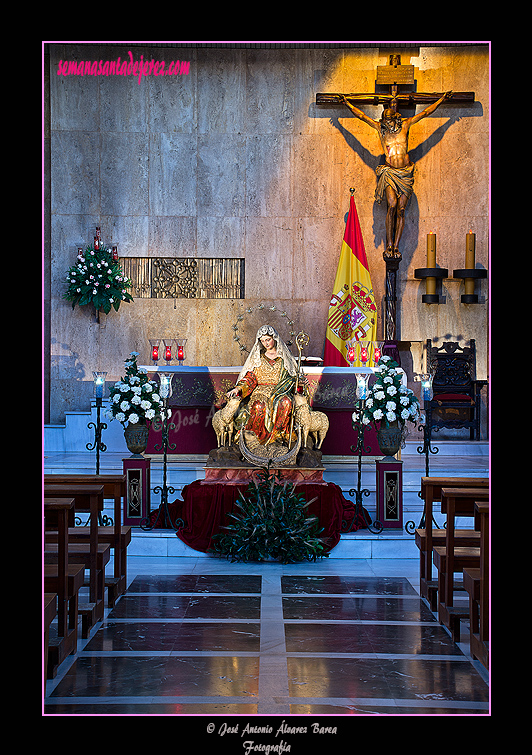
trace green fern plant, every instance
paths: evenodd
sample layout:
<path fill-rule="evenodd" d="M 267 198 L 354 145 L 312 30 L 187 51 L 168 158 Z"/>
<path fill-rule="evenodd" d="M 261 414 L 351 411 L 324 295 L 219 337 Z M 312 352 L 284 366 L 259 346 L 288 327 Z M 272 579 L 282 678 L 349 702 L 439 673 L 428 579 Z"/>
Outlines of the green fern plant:
<path fill-rule="evenodd" d="M 266 559 L 272 559 L 287 563 L 316 560 L 328 556 L 325 540 L 318 536 L 323 532 L 317 517 L 306 517 L 306 510 L 315 498 L 307 503 L 304 497 L 296 494 L 295 485 L 286 481 L 282 483 L 277 475 L 268 468 L 259 472 L 258 477 L 248 489 L 246 496 L 240 490 L 240 495 L 235 504 L 237 511 L 228 515 L 234 521 L 223 528 L 224 532 L 220 533 L 213 538 L 213 554 L 225 557 L 232 562 L 262 561 Z"/>

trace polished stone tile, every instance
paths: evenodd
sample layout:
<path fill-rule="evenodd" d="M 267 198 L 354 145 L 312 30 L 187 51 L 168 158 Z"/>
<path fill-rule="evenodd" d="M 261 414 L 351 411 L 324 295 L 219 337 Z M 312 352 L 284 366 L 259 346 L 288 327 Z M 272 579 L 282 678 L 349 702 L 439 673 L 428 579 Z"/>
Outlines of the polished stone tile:
<path fill-rule="evenodd" d="M 70 703 L 63 702 L 56 704 L 47 704 L 45 710 L 46 715 L 113 715 L 118 716 L 122 715 L 137 716 L 158 715 L 156 716 L 173 715 L 191 716 L 200 715 L 218 715 L 222 716 L 235 715 L 257 715 L 257 704 L 212 702 L 192 704 L 176 702 L 172 703 L 160 703 L 154 702 L 139 703 L 134 701 L 118 703 L 107 700 L 101 703 L 95 702 Z"/>
<path fill-rule="evenodd" d="M 148 592 L 159 593 L 193 593 L 197 592 L 222 593 L 261 593 L 261 575 L 195 575 L 191 574 L 169 575 L 149 575 L 139 575 L 135 577 L 128 588 L 128 593 Z"/>
<path fill-rule="evenodd" d="M 375 625 L 330 623 L 332 624 L 308 623 L 286 623 L 285 628 L 287 653 L 357 653 L 404 654 L 446 654 L 462 656 L 461 652 L 442 627 L 429 625 Z"/>
<path fill-rule="evenodd" d="M 443 700 L 488 702 L 487 686 L 479 676 L 471 673 L 471 667 L 467 660 L 424 660 L 405 660 L 361 658 L 288 658 L 288 669 L 290 697 L 348 698 L 417 699 L 421 700 L 436 696 Z"/>
<path fill-rule="evenodd" d="M 427 621 L 434 622 L 434 616 L 426 606 L 419 598 L 387 597 L 329 597 L 321 595 L 315 595 L 311 597 L 283 597 L 284 619 L 329 620 L 394 621 Z"/>
<path fill-rule="evenodd" d="M 142 697 L 176 695 L 190 696 L 251 697 L 258 695 L 259 657 L 226 657 L 212 656 L 190 657 L 166 656 L 138 657 L 132 656 L 84 656 L 78 657 L 72 667 L 55 689 L 50 698 L 52 705 L 54 697 L 108 697 L 138 696 Z"/>
<path fill-rule="evenodd" d="M 283 594 L 297 594 L 301 593 L 308 594 L 349 594 L 353 593 L 360 594 L 391 595 L 416 595 L 416 592 L 408 580 L 403 578 L 360 577 L 329 575 L 327 576 L 284 576 L 281 581 Z"/>
<path fill-rule="evenodd" d="M 260 597 L 253 596 L 243 597 L 228 595 L 219 596 L 203 595 L 190 596 L 158 594 L 153 593 L 148 595 L 140 594 L 128 594 L 124 595 L 109 614 L 109 618 L 151 618 L 155 619 L 174 618 L 200 618 L 225 619 L 229 618 L 254 619 L 260 618 Z"/>
<path fill-rule="evenodd" d="M 483 703 L 479 708 L 473 705 L 459 704 L 455 706 L 443 703 L 439 707 L 436 702 L 425 705 L 402 705 L 400 701 L 391 700 L 387 701 L 347 701 L 336 705 L 331 703 L 290 704 L 290 714 L 299 715 L 347 716 L 352 715 L 408 715 L 412 716 L 427 715 L 431 716 L 438 715 L 487 715 L 488 711 Z M 327 719 L 323 719 L 326 724 Z"/>
<path fill-rule="evenodd" d="M 257 652 L 260 647 L 260 624 L 243 623 L 233 624 L 225 622 L 219 623 L 179 623 L 151 622 L 147 624 L 141 622 L 115 622 L 111 621 L 106 622 L 87 644 L 84 650 L 88 652 L 103 651 L 109 652 L 118 651 L 166 651 L 170 652 L 189 651 L 203 651 L 207 652 L 224 651 Z"/>

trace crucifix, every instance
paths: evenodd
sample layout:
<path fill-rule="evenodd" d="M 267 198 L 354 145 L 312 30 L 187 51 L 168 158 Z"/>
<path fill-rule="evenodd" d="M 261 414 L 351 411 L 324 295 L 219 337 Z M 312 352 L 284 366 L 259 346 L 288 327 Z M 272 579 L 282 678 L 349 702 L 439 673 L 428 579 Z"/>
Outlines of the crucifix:
<path fill-rule="evenodd" d="M 444 101 L 461 102 L 474 102 L 475 92 L 422 93 L 411 91 L 400 91 L 399 87 L 414 86 L 414 65 L 401 65 L 400 55 L 392 54 L 388 66 L 377 66 L 376 86 L 389 86 L 389 92 L 361 93 L 316 93 L 316 105 L 328 107 L 347 107 L 353 114 L 378 132 L 385 160 L 376 170 L 378 180 L 375 195 L 376 202 L 381 202 L 384 197 L 387 203 L 386 228 L 386 245 L 383 257 L 386 263 L 386 293 L 385 340 L 396 340 L 396 274 L 402 256 L 399 250 L 399 243 L 404 227 L 406 206 L 413 192 L 414 176 L 414 166 L 408 153 L 408 139 L 411 126 L 433 113 Z M 383 105 L 382 117 L 378 122 L 367 115 L 356 106 L 363 105 Z M 418 104 L 427 105 L 422 111 L 410 117 L 403 117 L 398 111 L 398 106 L 414 106 Z"/>

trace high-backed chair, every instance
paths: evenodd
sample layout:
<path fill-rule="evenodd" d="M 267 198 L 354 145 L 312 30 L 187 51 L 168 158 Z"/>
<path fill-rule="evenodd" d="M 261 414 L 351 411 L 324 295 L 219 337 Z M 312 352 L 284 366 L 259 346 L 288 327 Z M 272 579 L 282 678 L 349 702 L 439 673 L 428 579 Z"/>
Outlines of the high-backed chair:
<path fill-rule="evenodd" d="M 469 346 L 461 347 L 458 342 L 446 342 L 437 347 L 432 345 L 432 339 L 427 339 L 427 369 L 433 376 L 433 399 L 426 403 L 427 428 L 430 433 L 441 428 L 469 428 L 471 440 L 480 440 L 480 400 L 482 387 L 488 384 L 486 380 L 475 380 L 476 360 L 475 339 L 470 340 Z"/>

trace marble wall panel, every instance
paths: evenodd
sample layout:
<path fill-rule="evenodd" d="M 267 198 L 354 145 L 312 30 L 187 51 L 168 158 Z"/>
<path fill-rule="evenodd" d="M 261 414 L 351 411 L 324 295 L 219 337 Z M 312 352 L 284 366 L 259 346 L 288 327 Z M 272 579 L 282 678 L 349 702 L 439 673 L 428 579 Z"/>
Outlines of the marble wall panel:
<path fill-rule="evenodd" d="M 160 216 L 195 216 L 197 207 L 197 179 L 196 175 L 197 155 L 197 144 L 195 136 L 179 134 L 156 133 L 150 135 L 149 160 L 149 210 L 151 215 Z"/>

